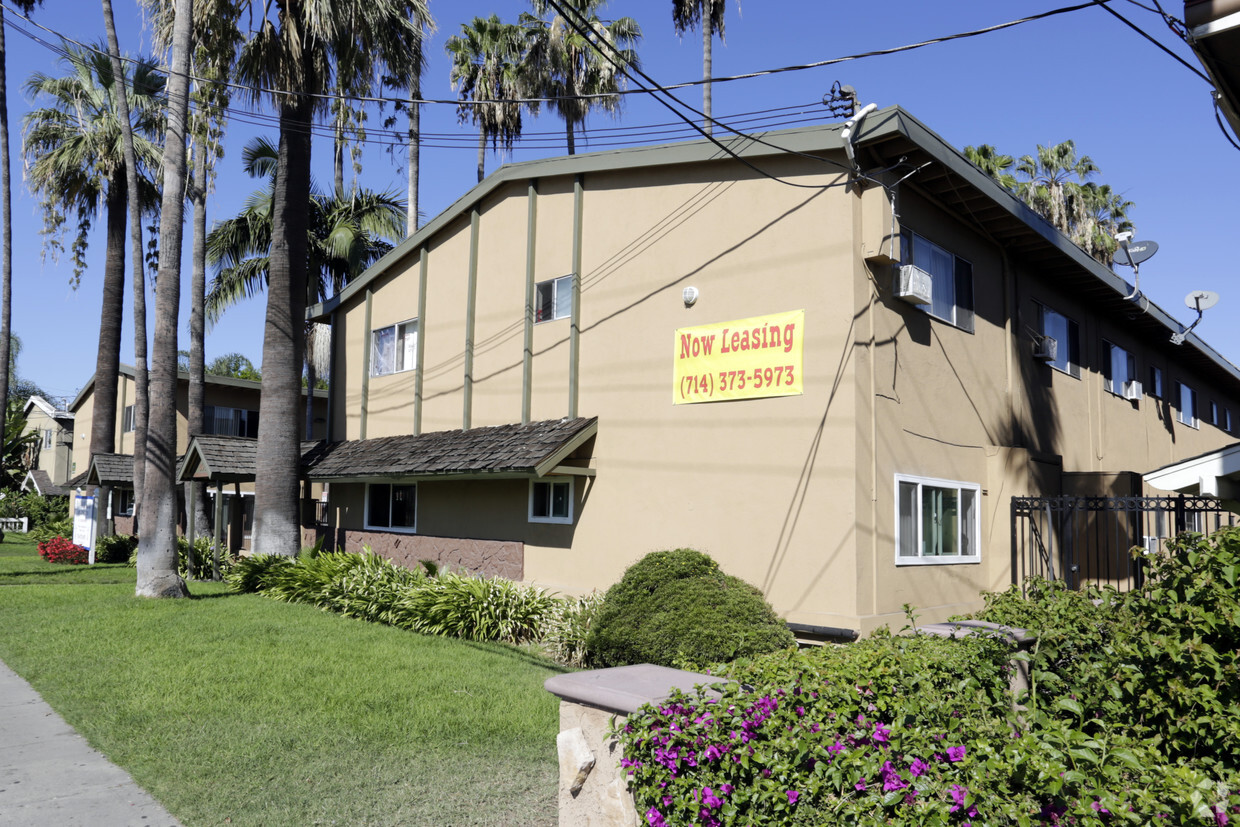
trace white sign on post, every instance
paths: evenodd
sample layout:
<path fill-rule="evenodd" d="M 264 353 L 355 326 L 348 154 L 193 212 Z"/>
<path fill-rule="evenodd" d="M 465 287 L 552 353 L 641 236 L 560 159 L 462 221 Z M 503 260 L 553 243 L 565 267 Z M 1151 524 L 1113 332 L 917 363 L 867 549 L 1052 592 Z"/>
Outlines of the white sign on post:
<path fill-rule="evenodd" d="M 73 533 L 72 542 L 89 550 L 89 564 L 95 564 L 95 553 L 94 544 L 97 504 L 96 496 L 77 493 L 74 498 L 73 523 Z"/>

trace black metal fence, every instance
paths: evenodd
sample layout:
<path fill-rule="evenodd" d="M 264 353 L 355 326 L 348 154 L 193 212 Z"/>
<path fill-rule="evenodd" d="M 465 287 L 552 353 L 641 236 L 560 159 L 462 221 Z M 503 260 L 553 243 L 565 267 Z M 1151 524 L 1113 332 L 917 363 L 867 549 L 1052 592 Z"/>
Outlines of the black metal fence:
<path fill-rule="evenodd" d="M 1140 585 L 1143 577 L 1143 553 L 1132 554 L 1134 547 L 1145 554 L 1161 551 L 1166 541 L 1185 531 L 1209 533 L 1221 527 L 1234 525 L 1237 515 L 1224 509 L 1216 498 L 1180 495 L 1165 497 L 1012 497 L 1012 582 L 1021 584 L 1029 575 L 1061 580 L 1074 590 L 1086 584 L 1110 585 L 1124 592 Z"/>

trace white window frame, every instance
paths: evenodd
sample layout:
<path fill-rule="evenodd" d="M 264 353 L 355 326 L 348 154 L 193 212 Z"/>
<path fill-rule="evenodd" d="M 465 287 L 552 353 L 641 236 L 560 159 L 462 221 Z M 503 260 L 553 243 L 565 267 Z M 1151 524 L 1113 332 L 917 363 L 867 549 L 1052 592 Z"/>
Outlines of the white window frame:
<path fill-rule="evenodd" d="M 381 483 L 366 483 L 364 497 L 364 527 L 368 530 L 413 534 L 417 532 L 417 525 L 419 513 L 418 496 L 418 487 L 416 483 L 402 482 L 385 482 Z M 392 487 L 404 487 L 413 489 L 414 521 L 414 526 L 391 526 L 391 491 Z M 371 487 L 379 485 L 389 486 L 387 520 L 390 525 L 376 525 L 372 523 L 371 504 Z"/>
<path fill-rule="evenodd" d="M 374 377 L 392 375 L 416 369 L 419 321 L 416 317 L 402 322 L 375 329 L 371 332 L 371 343 L 370 376 Z M 379 358 L 380 339 L 386 331 L 391 331 L 392 354 L 390 359 L 391 369 L 386 369 Z"/>
<path fill-rule="evenodd" d="M 975 483 L 903 474 L 896 474 L 894 490 L 894 516 L 895 536 L 894 557 L 896 566 L 976 564 L 982 562 L 980 549 L 981 531 L 982 494 L 980 485 Z M 921 539 L 923 534 L 922 491 L 925 487 L 956 490 L 958 502 L 963 503 L 963 491 L 971 491 L 974 504 L 972 520 L 967 522 L 961 506 L 957 518 L 957 549 L 964 546 L 964 533 L 967 529 L 967 523 L 971 521 L 973 555 L 947 555 L 935 556 L 925 555 Z M 901 556 L 902 539 L 901 534 L 900 492 L 902 483 L 915 485 L 914 503 L 916 512 L 918 556 Z"/>
<path fill-rule="evenodd" d="M 530 480 L 527 517 L 529 523 L 566 524 L 571 524 L 574 518 L 575 502 L 575 492 L 574 477 L 562 477 L 537 480 Z M 548 496 L 548 511 L 553 511 L 554 493 L 556 486 L 563 486 L 567 488 L 567 516 L 556 516 L 550 513 L 546 515 L 535 515 L 534 511 L 536 487 L 549 485 Z"/>
<path fill-rule="evenodd" d="M 932 303 L 927 305 L 918 305 L 929 315 L 967 332 L 974 332 L 975 324 L 973 271 L 971 262 L 958 256 L 944 247 L 916 233 L 907 230 L 902 233 L 902 263 L 913 264 L 930 273 L 932 280 Z M 950 259 L 952 263 L 950 274 L 932 265 L 934 260 Z M 943 307 L 936 310 L 934 300 L 943 302 Z M 967 298 L 961 295 L 966 287 L 968 294 Z"/>
<path fill-rule="evenodd" d="M 1200 420 L 1198 414 L 1198 401 L 1196 391 L 1186 383 L 1177 381 L 1177 394 L 1176 403 L 1177 409 L 1176 418 L 1179 423 L 1195 429 L 1200 429 Z M 1185 414 L 1185 395 L 1186 391 L 1191 409 L 1187 418 Z"/>
<path fill-rule="evenodd" d="M 1123 397 L 1126 389 L 1133 382 L 1138 381 L 1138 376 L 1135 355 L 1124 348 L 1104 339 L 1105 362 L 1104 389 L 1113 394 Z M 1123 376 L 1117 376 L 1117 365 L 1123 365 Z"/>
<path fill-rule="evenodd" d="M 44 429 L 42 448 L 45 449 L 51 449 L 53 445 L 53 430 L 49 428 L 50 429 Z"/>
<path fill-rule="evenodd" d="M 537 324 L 570 317 L 572 307 L 572 274 L 563 276 L 535 283 L 534 316 L 534 322 Z M 548 290 L 550 294 L 550 303 L 551 311 L 549 316 L 542 316 L 543 296 Z"/>
<path fill-rule="evenodd" d="M 1053 369 L 1079 379 L 1081 374 L 1080 337 L 1079 326 L 1076 321 L 1041 302 L 1036 302 L 1038 310 L 1038 331 L 1042 336 L 1055 339 L 1058 343 L 1056 359 L 1045 363 Z M 1058 320 L 1063 320 L 1063 338 L 1056 334 L 1058 330 L 1051 330 L 1047 324 Z"/>
<path fill-rule="evenodd" d="M 129 405 L 124 407 L 122 414 L 122 433 L 128 433 L 136 431 L 134 405 Z"/>

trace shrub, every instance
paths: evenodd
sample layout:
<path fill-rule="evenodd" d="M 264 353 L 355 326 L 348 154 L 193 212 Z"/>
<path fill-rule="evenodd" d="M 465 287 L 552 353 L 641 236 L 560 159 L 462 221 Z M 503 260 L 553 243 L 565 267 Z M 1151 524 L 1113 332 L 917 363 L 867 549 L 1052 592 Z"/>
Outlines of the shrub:
<path fill-rule="evenodd" d="M 97 563 L 128 563 L 138 544 L 138 537 L 131 535 L 111 535 L 98 538 L 95 550 Z"/>
<path fill-rule="evenodd" d="M 564 665 L 580 668 L 588 664 L 589 652 L 586 643 L 588 632 L 602 604 L 603 596 L 596 591 L 588 595 L 557 600 L 544 620 L 540 646 L 545 655 Z"/>
<path fill-rule="evenodd" d="M 22 494 L 12 491 L 0 492 L 0 517 L 27 517 L 28 526 L 33 529 L 51 522 L 58 522 L 69 518 L 69 498 L 65 496 L 46 497 L 32 492 Z"/>
<path fill-rule="evenodd" d="M 652 553 L 630 567 L 620 581 L 609 589 L 586 640 L 592 663 L 601 667 L 646 662 L 668 666 L 712 663 L 755 655 L 795 646 L 793 635 L 756 588 L 720 571 L 717 563 L 703 553 L 688 549 Z"/>
<path fill-rule="evenodd" d="M 51 520 L 31 529 L 28 536 L 37 541 L 49 540 L 57 537 L 72 536 L 73 530 L 72 518 L 67 518 Z"/>
<path fill-rule="evenodd" d="M 406 627 L 420 632 L 478 641 L 497 641 L 515 644 L 531 642 L 539 637 L 544 619 L 551 613 L 556 599 L 541 589 L 520 584 L 498 577 L 487 578 L 441 572 L 437 577 L 427 579 L 402 597 L 398 606 L 407 613 L 409 621 Z"/>
<path fill-rule="evenodd" d="M 238 593 L 251 593 L 261 591 L 274 581 L 276 570 L 294 564 L 295 559 L 284 555 L 255 554 L 247 557 L 243 557 L 236 561 L 224 578 L 231 591 Z"/>
<path fill-rule="evenodd" d="M 87 564 L 89 560 L 89 550 L 61 536 L 38 543 L 38 554 L 50 563 L 71 564 Z"/>

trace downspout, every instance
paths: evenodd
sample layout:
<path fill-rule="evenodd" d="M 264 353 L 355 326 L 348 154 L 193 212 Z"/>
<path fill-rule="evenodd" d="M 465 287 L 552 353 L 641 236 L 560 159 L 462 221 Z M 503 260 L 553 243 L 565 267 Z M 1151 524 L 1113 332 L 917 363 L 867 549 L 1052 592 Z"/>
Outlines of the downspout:
<path fill-rule="evenodd" d="M 331 442 L 333 437 L 334 417 L 334 409 L 337 398 L 337 383 L 339 371 L 337 370 L 338 326 L 338 311 L 332 310 L 331 317 L 329 343 L 329 361 L 328 390 L 325 435 L 326 442 Z M 313 395 L 313 388 L 308 391 Z"/>
<path fill-rule="evenodd" d="M 523 349 L 522 402 L 521 419 L 522 424 L 528 424 L 531 416 L 532 394 L 532 355 L 535 293 L 537 204 L 538 195 L 537 181 L 532 179 L 528 183 L 527 202 L 528 207 L 527 234 L 526 288 Z"/>
<path fill-rule="evenodd" d="M 571 314 L 570 339 L 569 390 L 569 403 L 568 418 L 578 417 L 580 342 L 580 306 L 583 222 L 583 178 L 579 173 L 574 180 L 573 266 Z"/>
<path fill-rule="evenodd" d="M 367 425 L 369 382 L 371 369 L 371 353 L 373 346 L 372 315 L 373 293 L 368 287 L 365 293 L 364 312 L 364 347 L 362 357 L 361 398 L 359 432 L 358 439 L 362 440 L 366 439 Z"/>
<path fill-rule="evenodd" d="M 464 378 L 463 393 L 463 430 L 471 429 L 472 413 L 473 370 L 475 323 L 479 233 L 480 217 L 479 209 L 476 205 L 471 211 L 470 222 L 470 251 L 468 277 L 466 317 Z"/>

